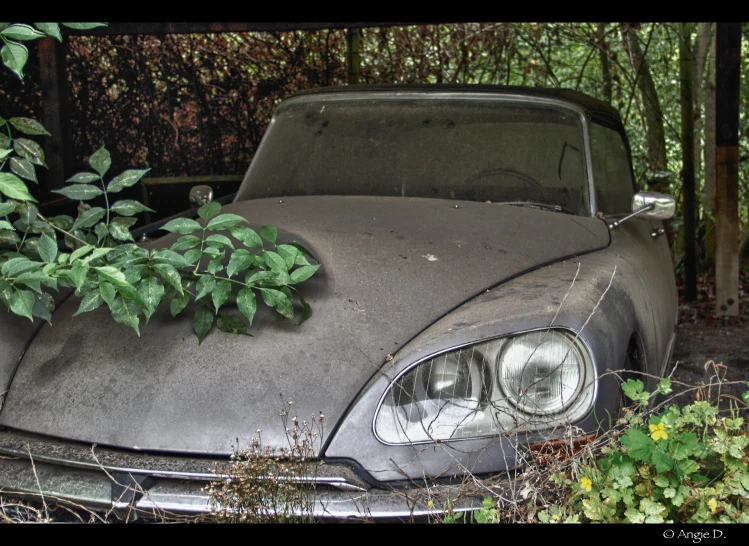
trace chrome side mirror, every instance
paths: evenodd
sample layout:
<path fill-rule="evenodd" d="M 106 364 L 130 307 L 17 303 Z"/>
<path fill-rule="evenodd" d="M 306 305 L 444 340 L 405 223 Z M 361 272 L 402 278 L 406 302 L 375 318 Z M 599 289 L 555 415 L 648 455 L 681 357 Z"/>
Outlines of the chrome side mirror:
<path fill-rule="evenodd" d="M 616 228 L 622 223 L 636 216 L 641 216 L 648 219 L 655 220 L 668 220 L 674 216 L 676 204 L 674 197 L 666 194 L 655 192 L 639 192 L 633 196 L 632 207 L 632 212 L 620 220 L 614 221 L 608 225 L 610 229 Z"/>
<path fill-rule="evenodd" d="M 199 185 L 191 188 L 189 195 L 189 200 L 191 208 L 199 208 L 213 200 L 213 192 L 211 187 L 206 185 Z"/>
<path fill-rule="evenodd" d="M 666 194 L 655 192 L 640 192 L 634 195 L 632 203 L 632 213 L 642 211 L 642 217 L 655 220 L 668 220 L 674 216 L 676 207 L 676 202 L 674 197 Z"/>

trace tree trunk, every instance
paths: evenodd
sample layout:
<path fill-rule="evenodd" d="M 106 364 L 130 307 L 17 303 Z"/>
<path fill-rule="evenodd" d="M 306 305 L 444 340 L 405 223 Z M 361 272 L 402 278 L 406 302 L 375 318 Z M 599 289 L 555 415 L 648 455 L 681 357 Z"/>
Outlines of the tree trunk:
<path fill-rule="evenodd" d="M 610 104 L 612 101 L 612 84 L 610 71 L 608 46 L 605 39 L 605 31 L 606 23 L 598 23 L 596 36 L 601 68 L 603 88 L 602 87 L 603 100 Z"/>
<path fill-rule="evenodd" d="M 739 316 L 739 256 L 738 181 L 738 145 L 741 27 L 741 23 L 716 23 L 716 33 L 718 58 L 716 81 L 716 167 L 717 171 L 715 208 L 716 230 L 716 314 L 726 316 Z"/>
<path fill-rule="evenodd" d="M 622 42 L 635 72 L 635 82 L 641 94 L 645 112 L 646 136 L 649 170 L 653 173 L 667 173 L 667 164 L 662 111 L 653 79 L 635 29 L 631 24 L 621 23 Z M 654 191 L 664 191 L 668 185 L 667 177 L 662 175 L 655 177 L 656 181 L 649 185 Z"/>
<path fill-rule="evenodd" d="M 348 85 L 355 85 L 360 83 L 360 64 L 359 41 L 358 29 L 347 29 L 346 33 L 347 55 L 348 77 Z"/>
<path fill-rule="evenodd" d="M 691 34 L 691 23 L 679 23 L 680 82 L 681 121 L 682 161 L 684 236 L 685 298 L 688 302 L 696 300 L 697 287 L 696 270 L 695 188 L 694 165 L 694 141 L 693 94 Z"/>
<path fill-rule="evenodd" d="M 703 23 L 697 24 L 697 34 L 693 50 L 694 59 L 693 66 L 693 95 L 694 109 L 693 113 L 694 125 L 694 168 L 695 180 L 698 185 L 701 178 L 702 168 L 702 107 L 703 95 L 702 91 L 706 61 L 711 42 L 711 23 Z"/>

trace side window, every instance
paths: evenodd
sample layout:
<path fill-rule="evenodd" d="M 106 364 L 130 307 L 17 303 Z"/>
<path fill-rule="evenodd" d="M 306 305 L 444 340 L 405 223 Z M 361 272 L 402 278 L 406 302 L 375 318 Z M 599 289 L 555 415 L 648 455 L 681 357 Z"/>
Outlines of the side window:
<path fill-rule="evenodd" d="M 634 192 L 632 174 L 628 156 L 624 142 L 620 134 L 616 131 L 592 122 L 591 131 L 592 161 L 598 211 L 608 214 L 630 212 Z"/>

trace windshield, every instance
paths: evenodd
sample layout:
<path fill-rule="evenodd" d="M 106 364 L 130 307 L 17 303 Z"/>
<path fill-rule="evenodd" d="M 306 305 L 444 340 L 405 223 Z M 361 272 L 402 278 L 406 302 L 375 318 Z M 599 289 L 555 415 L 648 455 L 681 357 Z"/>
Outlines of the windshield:
<path fill-rule="evenodd" d="M 353 195 L 421 197 L 487 202 L 530 202 L 560 207 L 575 214 L 589 215 L 581 116 L 566 107 L 501 98 L 463 98 L 353 95 L 349 97 L 328 98 L 312 95 L 280 105 L 236 200 L 303 195 Z"/>

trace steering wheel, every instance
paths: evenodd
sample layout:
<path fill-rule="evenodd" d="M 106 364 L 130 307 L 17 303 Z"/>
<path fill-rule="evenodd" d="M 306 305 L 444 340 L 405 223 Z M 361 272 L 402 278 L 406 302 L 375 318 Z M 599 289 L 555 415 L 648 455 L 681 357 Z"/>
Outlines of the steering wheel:
<path fill-rule="evenodd" d="M 463 181 L 462 185 L 471 184 L 485 177 L 497 175 L 508 175 L 516 178 L 540 191 L 544 198 L 546 198 L 546 188 L 538 181 L 530 175 L 508 168 L 494 168 L 492 169 L 487 169 L 474 174 Z"/>

